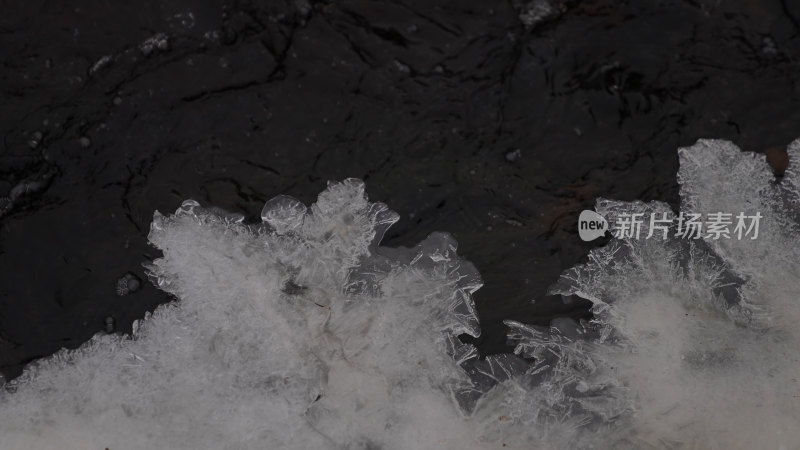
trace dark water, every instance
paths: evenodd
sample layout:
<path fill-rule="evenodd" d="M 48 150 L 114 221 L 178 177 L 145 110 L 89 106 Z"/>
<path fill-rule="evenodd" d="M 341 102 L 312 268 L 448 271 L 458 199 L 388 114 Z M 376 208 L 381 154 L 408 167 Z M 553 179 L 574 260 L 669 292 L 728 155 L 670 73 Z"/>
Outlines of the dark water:
<path fill-rule="evenodd" d="M 3 2 L 0 17 L 0 133 L 0 371 L 15 377 L 26 363 L 64 347 L 75 347 L 106 327 L 110 316 L 117 331 L 130 331 L 131 322 L 169 298 L 146 282 L 141 263 L 158 256 L 145 240 L 154 209 L 170 213 L 186 198 L 257 216 L 265 200 L 283 192 L 310 203 L 330 179 L 364 178 L 371 198 L 386 203 L 403 216 L 385 239 L 391 245 L 412 245 L 434 230 L 451 232 L 460 244 L 460 253 L 475 263 L 486 281 L 476 298 L 485 332 L 478 345 L 484 353 L 505 352 L 503 318 L 545 324 L 554 316 L 585 316 L 586 304 L 562 305 L 544 295 L 561 271 L 584 258 L 590 246 L 577 238 L 576 215 L 600 197 L 678 202 L 676 148 L 706 137 L 730 139 L 747 150 L 765 151 L 780 166 L 781 147 L 800 134 L 799 4 L 790 0 L 576 1 L 294 1 L 203 2 Z M 119 296 L 117 282 L 129 272 L 142 280 L 141 289 Z"/>

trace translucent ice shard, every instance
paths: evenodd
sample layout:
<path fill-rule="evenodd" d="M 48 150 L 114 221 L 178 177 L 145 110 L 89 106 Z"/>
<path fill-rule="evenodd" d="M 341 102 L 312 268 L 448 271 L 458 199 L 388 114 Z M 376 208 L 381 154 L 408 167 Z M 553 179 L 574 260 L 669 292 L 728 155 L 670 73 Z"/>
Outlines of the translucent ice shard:
<path fill-rule="evenodd" d="M 288 196 L 282 195 L 273 198 L 267 202 L 262 210 L 261 217 L 263 222 L 272 226 L 278 234 L 286 234 L 300 229 L 307 213 L 308 209 L 301 201 Z"/>

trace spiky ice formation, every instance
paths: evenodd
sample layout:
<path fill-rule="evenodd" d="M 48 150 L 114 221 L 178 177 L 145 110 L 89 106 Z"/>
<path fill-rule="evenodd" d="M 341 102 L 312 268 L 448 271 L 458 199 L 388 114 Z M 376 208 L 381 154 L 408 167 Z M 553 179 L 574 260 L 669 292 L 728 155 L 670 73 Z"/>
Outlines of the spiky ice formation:
<path fill-rule="evenodd" d="M 479 439 L 464 417 L 480 395 L 508 374 L 491 361 L 478 361 L 474 348 L 460 343 L 455 336 L 465 332 L 477 337 L 479 330 L 471 295 L 482 283 L 473 265 L 458 258 L 453 239 L 437 232 L 412 249 L 381 248 L 378 244 L 385 230 L 399 218 L 382 204 L 367 202 L 362 182 L 352 179 L 330 185 L 309 209 L 293 198 L 280 196 L 265 204 L 262 224 L 244 224 L 242 216 L 200 206 L 187 200 L 173 216 L 155 215 L 149 238 L 165 254 L 149 268 L 159 287 L 179 298 L 136 325 L 133 337 L 98 336 L 77 351 L 64 351 L 33 366 L 1 397 L 0 428 L 3 448 L 270 448 L 279 449 L 479 447 Z M 483 382 L 473 382 L 461 366 L 483 376 Z"/>
<path fill-rule="evenodd" d="M 551 290 L 551 294 L 576 295 L 593 301 L 594 320 L 586 324 L 556 327 L 547 332 L 515 322 L 508 322 L 518 353 L 540 360 L 527 374 L 541 379 L 525 394 L 539 393 L 524 403 L 537 406 L 536 420 L 567 433 L 559 444 L 564 448 L 736 448 L 791 449 L 800 446 L 800 300 L 800 241 L 797 234 L 800 140 L 788 147 L 791 165 L 785 177 L 777 183 L 763 156 L 742 151 L 728 141 L 701 140 L 692 147 L 679 149 L 682 212 L 762 214 L 758 238 L 712 239 L 704 232 L 702 240 L 674 238 L 674 227 L 667 240 L 655 236 L 645 240 L 650 227 L 645 219 L 640 239 L 621 238 L 590 252 L 588 262 L 566 271 Z M 667 204 L 598 200 L 596 210 L 614 224 L 620 215 L 638 213 L 676 216 Z"/>
<path fill-rule="evenodd" d="M 508 321 L 517 354 L 479 359 L 474 348 L 457 340 L 459 333 L 480 333 L 471 295 L 482 283 L 474 267 L 456 255 L 455 242 L 445 234 L 434 234 L 411 250 L 380 247 L 380 238 L 397 217 L 382 204 L 367 202 L 362 183 L 354 179 L 330 185 L 311 208 L 283 195 L 266 203 L 260 224 L 245 224 L 242 217 L 187 201 L 173 216 L 155 215 L 149 239 L 165 254 L 149 268 L 159 286 L 179 298 L 139 323 L 133 337 L 98 336 L 76 352 L 64 351 L 33 366 L 0 395 L 0 432 L 3 448 L 265 448 L 287 449 L 522 448 L 794 448 L 800 442 L 798 392 L 800 333 L 797 239 L 800 141 L 789 146 L 792 164 L 780 184 L 773 181 L 764 160 L 722 141 L 702 141 L 679 152 L 681 192 L 684 212 L 762 213 L 760 236 L 754 240 L 617 239 L 589 254 L 589 262 L 568 270 L 552 288 L 554 294 L 583 297 L 593 301 L 594 321 L 580 324 L 558 319 L 549 330 Z M 666 204 L 599 200 L 596 209 L 612 222 L 626 212 L 675 215 Z"/>

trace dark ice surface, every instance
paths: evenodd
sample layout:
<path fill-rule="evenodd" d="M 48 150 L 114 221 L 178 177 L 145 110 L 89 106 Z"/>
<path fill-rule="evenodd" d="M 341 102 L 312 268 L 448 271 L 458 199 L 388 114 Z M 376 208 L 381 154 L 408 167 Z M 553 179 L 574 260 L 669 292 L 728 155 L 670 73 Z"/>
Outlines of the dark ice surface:
<path fill-rule="evenodd" d="M 65 347 L 76 347 L 110 323 L 115 331 L 129 332 L 132 321 L 170 298 L 147 282 L 141 263 L 158 256 L 145 240 L 154 209 L 171 213 L 187 198 L 257 217 L 265 200 L 284 192 L 309 204 L 331 179 L 364 178 L 371 199 L 386 203 L 403 216 L 383 241 L 391 245 L 412 245 L 434 230 L 450 231 L 460 243 L 459 253 L 476 264 L 486 284 L 475 296 L 485 332 L 477 343 L 484 354 L 506 351 L 503 319 L 543 324 L 558 316 L 587 316 L 586 304 L 564 305 L 544 294 L 560 272 L 583 259 L 590 247 L 577 237 L 576 216 L 600 197 L 678 202 L 676 149 L 703 137 L 729 139 L 748 150 L 764 151 L 781 160 L 781 147 L 800 134 L 799 45 L 800 3 L 788 0 L 673 0 L 525 1 L 449 0 L 236 1 L 212 2 L 170 0 L 137 2 L 3 1 L 0 16 L 0 256 L 0 371 L 13 378 L 26 363 Z"/>

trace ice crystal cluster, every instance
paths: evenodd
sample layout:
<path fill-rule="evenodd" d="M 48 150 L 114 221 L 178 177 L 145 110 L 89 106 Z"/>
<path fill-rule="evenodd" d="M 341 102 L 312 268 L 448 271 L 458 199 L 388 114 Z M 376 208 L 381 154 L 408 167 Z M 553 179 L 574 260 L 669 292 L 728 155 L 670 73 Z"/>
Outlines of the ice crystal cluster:
<path fill-rule="evenodd" d="M 334 449 L 629 448 L 748 448 L 787 449 L 800 447 L 800 292 L 797 236 L 800 211 L 800 141 L 789 147 L 792 166 L 778 183 L 761 155 L 745 153 L 726 141 L 703 141 L 679 151 L 682 210 L 696 212 L 762 213 L 760 234 L 756 240 L 616 239 L 589 254 L 588 262 L 566 271 L 552 288 L 552 293 L 592 300 L 594 318 L 582 324 L 559 318 L 548 329 L 507 321 L 516 354 L 479 358 L 474 348 L 457 339 L 463 333 L 478 337 L 480 329 L 471 296 L 482 284 L 476 268 L 458 257 L 453 238 L 436 232 L 412 249 L 380 247 L 381 236 L 399 217 L 382 204 L 368 202 L 362 182 L 352 179 L 330 184 L 311 207 L 284 195 L 266 203 L 259 223 L 247 223 L 242 216 L 187 201 L 172 215 L 155 214 L 148 239 L 164 254 L 148 268 L 159 287 L 179 298 L 136 324 L 132 336 L 98 335 L 77 351 L 63 351 L 32 366 L 0 391 L 0 448 Z M 596 209 L 612 223 L 618 214 L 635 212 L 676 214 L 666 204 L 599 200 Z"/>
<path fill-rule="evenodd" d="M 762 155 L 744 152 L 728 141 L 701 140 L 692 147 L 679 149 L 681 211 L 706 214 L 719 212 L 763 215 L 757 239 L 619 239 L 590 253 L 588 262 L 568 270 L 551 289 L 553 294 L 576 295 L 593 301 L 594 320 L 577 327 L 577 339 L 555 328 L 545 334 L 520 324 L 509 323 L 518 342 L 517 351 L 533 356 L 549 353 L 556 362 L 547 368 L 546 397 L 555 398 L 552 412 L 565 412 L 563 423 L 580 422 L 571 438 L 576 447 L 623 448 L 783 449 L 800 448 L 800 289 L 800 250 L 798 236 L 800 140 L 788 148 L 792 166 L 778 182 Z M 619 214 L 643 213 L 674 214 L 666 204 L 599 200 L 595 209 L 613 223 Z M 641 234 L 647 235 L 647 223 Z"/>
<path fill-rule="evenodd" d="M 460 343 L 456 336 L 466 333 L 478 336 L 479 329 L 471 294 L 482 285 L 479 273 L 470 263 L 457 258 L 455 241 L 447 235 L 434 233 L 413 249 L 378 247 L 384 231 L 399 218 L 383 204 L 367 202 L 361 181 L 348 180 L 330 185 L 310 208 L 290 197 L 278 196 L 265 204 L 260 224 L 244 224 L 243 217 L 186 201 L 174 215 L 155 214 L 149 238 L 165 255 L 148 267 L 159 287 L 180 300 L 162 307 L 136 325 L 132 337 L 99 335 L 78 351 L 60 353 L 33 366 L 3 395 L 0 410 L 0 448 L 183 448 L 190 449 L 469 448 L 476 445 L 466 413 L 503 373 L 495 374 L 494 361 L 502 358 L 479 361 L 473 348 Z"/>

